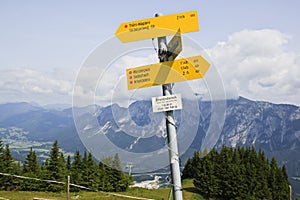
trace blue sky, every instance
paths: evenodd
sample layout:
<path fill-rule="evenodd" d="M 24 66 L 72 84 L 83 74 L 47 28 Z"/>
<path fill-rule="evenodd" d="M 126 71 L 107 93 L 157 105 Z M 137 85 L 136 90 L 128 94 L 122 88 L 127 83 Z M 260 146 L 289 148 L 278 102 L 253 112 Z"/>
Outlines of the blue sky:
<path fill-rule="evenodd" d="M 290 103 L 299 105 L 299 84 L 298 78 L 300 74 L 300 15 L 299 11 L 300 1 L 294 0 L 260 0 L 244 1 L 232 0 L 222 1 L 214 0 L 192 1 L 139 1 L 135 0 L 123 1 L 54 1 L 46 0 L 42 1 L 0 0 L 0 81 L 1 103 L 13 101 L 30 101 L 42 104 L 55 103 L 62 103 L 71 104 L 73 85 L 80 67 L 89 54 L 102 42 L 114 36 L 114 32 L 122 22 L 152 17 L 158 12 L 165 14 L 171 14 L 193 10 L 198 10 L 200 31 L 187 35 L 196 40 L 210 54 L 221 74 L 226 88 L 236 91 L 236 95 L 242 95 L 255 100 L 265 100 L 277 103 Z"/>

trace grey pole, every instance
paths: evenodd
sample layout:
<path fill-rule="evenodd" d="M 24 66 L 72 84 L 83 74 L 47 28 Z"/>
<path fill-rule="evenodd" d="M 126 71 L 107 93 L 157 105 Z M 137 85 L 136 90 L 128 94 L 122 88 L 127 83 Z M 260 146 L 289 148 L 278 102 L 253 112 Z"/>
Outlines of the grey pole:
<path fill-rule="evenodd" d="M 175 122 L 173 114 L 173 111 L 167 111 L 165 112 L 166 124 L 166 128 L 168 140 L 169 157 L 170 163 L 170 167 L 172 179 L 173 189 L 173 199 L 176 200 L 181 200 L 183 199 L 182 194 L 181 173 L 180 171 L 179 158 L 177 140 L 176 133 L 176 129 Z M 170 61 L 172 61 L 168 59 L 168 55 L 167 42 L 165 35 L 164 37 L 159 37 L 158 40 L 158 55 L 160 62 Z M 174 84 L 164 84 L 163 86 L 162 84 L 163 96 L 173 95 L 172 94 L 172 85 Z M 161 16 L 161 14 L 155 14 L 155 17 Z"/>
<path fill-rule="evenodd" d="M 70 200 L 70 176 L 67 176 L 67 200 Z"/>

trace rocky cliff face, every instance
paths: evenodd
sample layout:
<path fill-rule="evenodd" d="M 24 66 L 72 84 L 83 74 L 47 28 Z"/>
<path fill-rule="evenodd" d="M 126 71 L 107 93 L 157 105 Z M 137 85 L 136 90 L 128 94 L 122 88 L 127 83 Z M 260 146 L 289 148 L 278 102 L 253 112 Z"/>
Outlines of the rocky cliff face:
<path fill-rule="evenodd" d="M 292 105 L 285 105 L 281 104 L 279 105 L 266 102 L 257 102 L 248 100 L 240 97 L 237 101 L 229 101 L 228 104 L 225 123 L 221 136 L 218 142 L 219 147 L 221 144 L 234 147 L 241 145 L 254 145 L 254 146 L 271 152 L 275 151 L 292 150 L 300 150 L 300 108 Z"/>

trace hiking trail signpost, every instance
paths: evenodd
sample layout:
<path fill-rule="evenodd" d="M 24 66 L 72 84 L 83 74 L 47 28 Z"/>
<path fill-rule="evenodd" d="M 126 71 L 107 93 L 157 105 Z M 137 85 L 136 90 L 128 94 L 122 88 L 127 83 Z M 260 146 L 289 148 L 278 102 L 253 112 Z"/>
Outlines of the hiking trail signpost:
<path fill-rule="evenodd" d="M 129 22 L 125 22 L 121 24 L 115 34 L 119 39 L 120 41 L 125 42 L 130 42 L 166 36 L 171 35 L 178 31 L 179 27 L 181 33 L 185 33 L 189 32 L 198 31 L 199 29 L 197 11 L 189 11 L 191 12 L 186 12 L 175 14 L 140 20 L 133 21 Z"/>
<path fill-rule="evenodd" d="M 156 64 L 152 64 L 138 67 L 126 69 L 127 81 L 127 85 L 129 90 L 134 89 L 143 88 L 152 86 L 166 84 L 183 81 L 196 79 L 203 78 L 210 65 L 203 57 L 199 56 L 190 57 L 171 61 L 161 62 Z"/>
<path fill-rule="evenodd" d="M 173 199 L 178 200 L 182 200 L 182 189 L 178 147 L 176 133 L 176 127 L 173 114 L 173 110 L 182 109 L 181 94 L 172 94 L 172 83 L 196 79 L 203 78 L 210 65 L 203 57 L 199 55 L 175 60 L 182 50 L 182 45 L 181 34 L 189 32 L 199 31 L 198 18 L 197 11 L 191 11 L 163 16 L 156 14 L 154 18 L 151 18 L 121 23 L 115 34 L 118 39 L 123 43 L 154 38 L 158 39 L 158 57 L 161 63 L 152 64 L 144 66 L 135 67 L 126 69 L 127 85 L 129 90 L 143 88 L 158 85 L 162 85 L 163 97 L 156 97 L 152 98 L 153 112 L 165 112 L 167 136 L 168 140 L 169 158 L 173 189 Z M 174 35 L 168 44 L 166 36 Z"/>

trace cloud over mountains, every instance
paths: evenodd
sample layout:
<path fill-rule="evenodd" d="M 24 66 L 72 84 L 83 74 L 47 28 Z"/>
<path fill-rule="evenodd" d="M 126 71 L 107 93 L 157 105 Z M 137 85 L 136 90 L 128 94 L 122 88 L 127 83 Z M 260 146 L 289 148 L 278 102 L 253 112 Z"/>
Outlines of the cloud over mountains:
<path fill-rule="evenodd" d="M 262 100 L 266 100 L 277 103 L 286 103 L 299 104 L 298 99 L 299 99 L 300 83 L 299 79 L 300 73 L 300 53 L 286 50 L 287 44 L 293 41 L 291 37 L 277 30 L 265 29 L 261 30 L 244 30 L 233 34 L 229 36 L 227 41 L 220 42 L 215 46 L 208 50 L 217 67 L 220 71 L 222 77 L 226 88 L 236 90 L 239 95 L 246 96 L 255 99 Z"/>
<path fill-rule="evenodd" d="M 300 81 L 300 52 L 295 52 L 288 50 L 287 45 L 292 42 L 292 37 L 277 30 L 267 29 L 260 30 L 244 30 L 231 34 L 226 41 L 219 42 L 214 46 L 206 50 L 214 63 L 222 78 L 225 89 L 229 94 L 226 96 L 238 95 L 259 100 L 265 100 L 277 103 L 289 103 L 299 105 Z M 67 103 L 71 104 L 74 84 L 76 80 L 76 75 L 80 69 L 75 70 L 65 69 L 54 69 L 50 72 L 36 70 L 17 67 L 18 68 L 6 69 L 1 70 L 0 79 L 1 102 L 33 101 L 41 104 L 62 103 Z M 87 93 L 95 93 L 95 97 L 103 95 L 100 99 L 107 98 L 116 92 L 108 92 L 120 88 L 120 82 L 117 86 L 117 82 L 121 77 L 117 77 L 115 81 L 101 81 L 101 88 L 107 88 L 100 94 L 92 88 L 88 91 L 76 94 L 84 96 Z M 149 60 L 153 63 L 154 58 L 142 58 L 138 61 L 136 57 L 130 60 L 130 56 L 124 56 L 123 64 L 134 63 L 143 63 Z M 116 67 L 113 75 L 125 74 L 124 66 Z M 88 83 L 89 77 L 97 75 L 92 73 L 85 76 Z M 122 94 L 126 87 L 122 87 L 117 94 Z M 89 88 L 81 88 L 85 90 Z"/>

